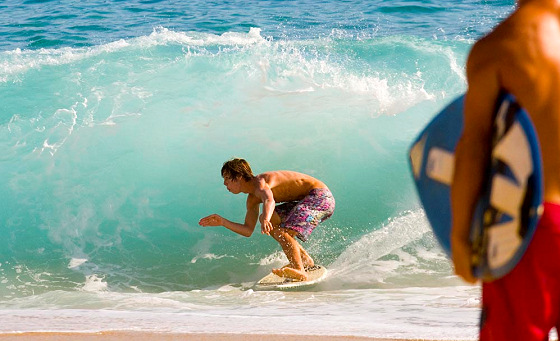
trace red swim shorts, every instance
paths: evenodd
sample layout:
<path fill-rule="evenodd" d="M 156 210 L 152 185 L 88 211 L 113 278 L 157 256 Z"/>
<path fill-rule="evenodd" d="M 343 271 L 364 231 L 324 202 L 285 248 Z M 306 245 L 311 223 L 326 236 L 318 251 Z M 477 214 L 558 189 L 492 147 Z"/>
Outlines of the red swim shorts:
<path fill-rule="evenodd" d="M 534 236 L 525 254 L 517 265 L 509 274 L 493 282 L 483 283 L 480 340 L 518 341 L 548 340 L 549 331 L 554 327 L 560 328 L 559 312 L 560 308 L 560 205 L 545 202 L 543 215 L 537 226 Z"/>

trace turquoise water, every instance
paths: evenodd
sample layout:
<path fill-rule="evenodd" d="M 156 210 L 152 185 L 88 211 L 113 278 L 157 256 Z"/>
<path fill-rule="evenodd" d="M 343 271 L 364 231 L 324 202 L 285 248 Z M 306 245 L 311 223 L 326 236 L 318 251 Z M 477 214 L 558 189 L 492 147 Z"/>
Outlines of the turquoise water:
<path fill-rule="evenodd" d="M 500 0 L 467 0 L 458 2 L 451 0 L 397 0 L 393 1 L 379 0 L 354 0 L 344 1 L 310 0 L 293 1 L 286 0 L 244 1 L 239 0 L 223 1 L 138 0 L 128 1 L 117 0 L 109 1 L 96 0 L 84 2 L 69 0 L 26 0 L 22 1 L 6 0 L 0 3 L 0 33 L 4 39 L 0 43 L 1 50 L 26 49 L 95 46 L 119 40 L 149 35 L 154 27 L 161 26 L 174 31 L 208 33 L 220 35 L 229 32 L 247 32 L 252 26 L 265 30 L 265 35 L 280 39 L 305 39 L 330 36 L 334 32 L 341 32 L 358 37 L 377 37 L 391 35 L 412 35 L 433 38 L 476 38 L 485 33 L 502 17 L 512 10 L 514 1 Z"/>
<path fill-rule="evenodd" d="M 472 43 L 514 8 L 509 1 L 302 1 L 216 2 L 142 1 L 81 1 L 5 1 L 0 8 L 0 134 L 0 231 L 0 299 L 4 324 L 0 332 L 39 330 L 84 330 L 79 321 L 83 313 L 93 318 L 90 330 L 139 328 L 147 323 L 145 313 L 158 322 L 144 329 L 160 331 L 196 331 L 201 322 L 210 331 L 236 331 L 272 333 L 276 330 L 246 326 L 242 317 L 286 313 L 286 324 L 298 306 L 324 323 L 324 333 L 392 337 L 455 337 L 465 339 L 476 336 L 478 288 L 462 287 L 431 234 L 413 188 L 406 157 L 407 148 L 422 126 L 445 104 L 465 90 L 464 63 Z M 244 196 L 230 194 L 221 183 L 221 163 L 234 156 L 248 159 L 256 173 L 284 168 L 311 174 L 328 184 L 338 201 L 335 215 L 316 230 L 306 247 L 316 260 L 331 270 L 329 278 L 309 293 L 253 293 L 251 285 L 274 267 L 287 262 L 274 239 L 255 233 L 249 240 L 221 228 L 201 228 L 197 223 L 202 216 L 217 212 L 234 221 L 244 220 Z M 353 315 L 355 322 L 334 328 L 329 316 L 340 318 Z M 240 309 L 239 322 L 217 322 Z M 22 316 L 44 321 L 33 327 L 20 323 Z M 331 303 L 340 314 L 322 314 Z M 55 310 L 57 317 L 44 317 L 44 310 Z M 402 333 L 403 325 L 417 326 Z M 406 313 L 411 304 L 420 310 Z M 129 316 L 121 325 L 116 317 Z M 193 321 L 178 327 L 176 321 Z"/>

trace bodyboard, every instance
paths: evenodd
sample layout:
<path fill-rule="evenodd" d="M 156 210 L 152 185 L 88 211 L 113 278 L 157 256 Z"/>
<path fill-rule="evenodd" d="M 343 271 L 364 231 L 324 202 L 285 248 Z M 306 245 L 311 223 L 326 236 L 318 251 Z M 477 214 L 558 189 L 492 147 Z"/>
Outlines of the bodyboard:
<path fill-rule="evenodd" d="M 515 267 L 530 243 L 542 211 L 543 191 L 542 168 L 539 141 L 532 123 L 528 115 L 517 103 L 512 95 L 502 92 L 496 104 L 493 136 L 489 164 L 485 174 L 485 182 L 476 205 L 471 225 L 470 237 L 473 249 L 473 276 L 485 280 L 492 280 L 502 277 Z M 430 122 L 413 143 L 409 151 L 410 164 L 418 194 L 436 238 L 446 253 L 451 256 L 450 234 L 451 230 L 451 216 L 450 187 L 452 183 L 455 162 L 454 153 L 458 141 L 462 133 L 463 119 L 464 96 L 460 96 L 445 108 Z"/>
<path fill-rule="evenodd" d="M 299 281 L 281 277 L 273 273 L 269 274 L 257 282 L 254 287 L 255 290 L 303 290 L 320 282 L 327 276 L 327 269 L 320 265 L 316 265 L 305 270 L 308 275 L 308 281 Z"/>

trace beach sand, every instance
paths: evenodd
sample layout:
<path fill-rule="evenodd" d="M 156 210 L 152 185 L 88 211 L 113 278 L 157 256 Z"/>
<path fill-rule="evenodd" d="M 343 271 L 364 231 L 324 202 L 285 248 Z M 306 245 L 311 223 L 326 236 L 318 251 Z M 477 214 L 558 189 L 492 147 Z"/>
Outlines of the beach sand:
<path fill-rule="evenodd" d="M 397 341 L 396 339 L 374 338 L 350 336 L 338 336 L 286 335 L 252 334 L 172 334 L 141 332 L 118 331 L 113 332 L 87 333 L 65 333 L 43 332 L 16 333 L 10 334 L 0 334 L 0 341 L 6 341 L 10 340 L 21 341 L 91 341 L 95 340 L 114 341 L 130 340 L 139 341 L 177 341 L 181 340 L 194 341 Z M 404 340 L 400 339 L 400 341 L 420 341 L 420 339 L 410 340 L 412 339 Z"/>

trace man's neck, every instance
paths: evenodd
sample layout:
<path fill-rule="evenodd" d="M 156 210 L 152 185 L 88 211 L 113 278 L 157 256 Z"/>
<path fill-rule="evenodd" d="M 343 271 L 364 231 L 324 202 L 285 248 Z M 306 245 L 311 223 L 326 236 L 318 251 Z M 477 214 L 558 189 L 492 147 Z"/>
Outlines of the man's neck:
<path fill-rule="evenodd" d="M 241 186 L 241 192 L 248 194 L 252 194 L 254 193 L 257 186 L 256 179 L 256 177 L 253 177 L 252 179 L 248 181 L 242 180 L 243 182 Z"/>

